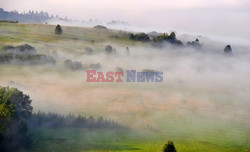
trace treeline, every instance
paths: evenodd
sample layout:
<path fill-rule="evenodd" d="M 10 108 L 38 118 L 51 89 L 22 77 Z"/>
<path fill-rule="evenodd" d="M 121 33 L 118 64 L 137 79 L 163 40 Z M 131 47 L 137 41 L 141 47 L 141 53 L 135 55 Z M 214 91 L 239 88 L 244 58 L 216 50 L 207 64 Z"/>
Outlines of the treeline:
<path fill-rule="evenodd" d="M 25 45 L 13 46 L 4 46 L 1 48 L 0 49 L 0 64 L 23 64 L 38 65 L 51 64 L 55 64 L 56 62 L 56 61 L 53 57 L 40 54 L 38 54 L 35 48 L 27 44 L 23 44 Z"/>
<path fill-rule="evenodd" d="M 78 128 L 97 129 L 111 129 L 124 128 L 119 124 L 117 123 L 112 120 L 105 119 L 102 117 L 95 118 L 92 116 L 86 117 L 79 115 L 80 116 L 70 115 L 66 115 L 66 116 L 54 113 L 47 113 L 40 112 L 36 113 L 33 113 L 31 117 L 28 122 L 29 126 L 35 127 L 54 128 L 54 129 L 59 128 Z"/>
<path fill-rule="evenodd" d="M 5 20 L 0 20 L 0 23 L 18 23 L 17 19 L 16 21 L 6 20 Z"/>
<path fill-rule="evenodd" d="M 171 32 L 168 36 L 168 33 L 164 33 L 159 35 L 160 36 L 150 37 L 149 35 L 145 33 L 129 34 L 129 39 L 137 41 L 147 42 L 151 42 L 153 46 L 160 46 L 165 42 L 169 43 L 173 45 L 179 46 L 183 46 L 183 43 L 179 40 L 176 38 L 176 36 L 175 32 Z"/>
<path fill-rule="evenodd" d="M 194 41 L 189 41 L 185 44 L 183 44 L 183 42 L 177 39 L 176 36 L 175 32 L 171 32 L 170 34 L 166 33 L 163 33 L 151 32 L 147 34 L 145 33 L 135 33 L 137 34 L 129 33 L 128 35 L 129 39 L 134 41 L 138 41 L 150 43 L 155 47 L 162 47 L 167 43 L 173 45 L 171 46 L 184 47 L 188 47 L 193 48 L 199 50 L 201 50 L 203 45 L 199 42 L 199 38 Z M 226 46 L 223 51 L 225 53 L 223 54 L 232 55 L 232 49 L 230 45 L 226 45 Z M 119 38 L 118 36 L 117 38 Z"/>
<path fill-rule="evenodd" d="M 10 12 L 6 11 L 2 8 L 0 8 L 0 20 L 4 20 L 10 22 L 8 21 L 17 22 L 34 23 L 43 23 L 50 19 L 57 18 L 58 18 L 58 16 L 54 17 L 53 15 L 49 15 L 48 12 L 42 11 L 39 12 L 31 10 L 27 13 L 20 13 L 16 11 L 12 11 Z"/>
<path fill-rule="evenodd" d="M 33 108 L 31 105 L 32 101 L 29 96 L 25 94 L 21 91 L 15 88 L 3 87 L 0 86 L 0 152 L 16 151 L 19 149 L 23 149 L 32 148 L 32 141 L 34 140 L 35 134 L 32 133 L 32 128 L 36 127 L 36 129 L 39 128 L 55 129 L 60 128 L 77 128 L 100 129 L 120 129 L 125 128 L 112 120 L 108 120 L 101 117 L 97 118 L 91 117 L 76 116 L 72 115 L 65 116 L 53 113 L 48 113 L 46 114 L 41 112 L 33 113 Z"/>

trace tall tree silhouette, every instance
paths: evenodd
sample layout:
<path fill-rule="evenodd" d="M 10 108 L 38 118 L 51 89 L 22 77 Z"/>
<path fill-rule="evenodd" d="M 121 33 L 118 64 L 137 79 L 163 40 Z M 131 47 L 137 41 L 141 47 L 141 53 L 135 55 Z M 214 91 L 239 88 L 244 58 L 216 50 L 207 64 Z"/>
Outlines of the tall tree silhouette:
<path fill-rule="evenodd" d="M 60 25 L 58 24 L 55 29 L 55 34 L 58 35 L 62 35 L 63 31 Z"/>

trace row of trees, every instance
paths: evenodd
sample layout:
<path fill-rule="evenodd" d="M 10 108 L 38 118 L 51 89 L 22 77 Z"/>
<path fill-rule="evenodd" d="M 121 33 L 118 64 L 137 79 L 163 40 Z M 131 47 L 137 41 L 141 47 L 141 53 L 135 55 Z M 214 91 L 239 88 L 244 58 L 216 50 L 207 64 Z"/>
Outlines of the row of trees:
<path fill-rule="evenodd" d="M 183 43 L 179 40 L 176 37 L 176 36 L 175 32 L 171 32 L 170 34 L 166 33 L 161 34 L 156 32 L 152 32 L 148 34 L 142 33 L 133 34 L 129 34 L 129 39 L 137 41 L 146 42 L 151 42 L 153 46 L 160 47 L 162 47 L 162 44 L 165 42 L 169 43 L 176 46 L 183 46 Z M 197 49 L 202 49 L 202 44 L 200 44 L 199 39 L 194 40 L 196 41 L 187 42 L 187 46 L 190 47 Z M 227 45 L 223 50 L 225 54 L 232 54 L 232 49 L 230 45 Z"/>
<path fill-rule="evenodd" d="M 32 101 L 28 95 L 26 95 L 21 91 L 15 88 L 1 87 L 0 85 L 0 152 L 16 151 L 20 148 L 32 148 L 32 141 L 34 140 L 34 136 L 31 132 L 32 128 L 45 128 L 49 129 L 66 128 L 77 128 L 100 129 L 125 129 L 123 126 L 111 120 L 105 119 L 102 117 L 95 118 L 91 116 L 88 117 L 69 115 L 66 116 L 53 113 L 44 113 L 40 112 L 36 113 L 32 113 L 33 108 L 31 105 Z"/>
<path fill-rule="evenodd" d="M 48 19 L 52 19 L 55 18 L 52 14 L 51 17 L 48 13 L 48 12 L 41 11 L 39 12 L 35 11 L 31 11 L 31 9 L 28 13 L 22 12 L 24 13 L 20 13 L 16 11 L 12 11 L 10 12 L 3 10 L 5 9 L 0 8 L 0 18 L 1 20 L 12 21 L 26 22 L 33 23 L 42 23 L 48 20 Z"/>
<path fill-rule="evenodd" d="M 152 42 L 155 46 L 162 44 L 163 42 L 167 42 L 172 44 L 175 45 L 182 46 L 182 42 L 179 40 L 177 40 L 175 32 L 171 32 L 169 36 L 167 33 L 164 33 L 158 36 L 153 38 L 152 41 L 151 41 L 150 36 L 144 33 L 130 34 L 129 33 L 129 38 L 132 40 L 140 41 L 145 42 Z"/>
<path fill-rule="evenodd" d="M 102 117 L 95 118 L 92 116 L 86 117 L 80 116 L 82 115 L 77 116 L 73 115 L 66 115 L 66 116 L 58 114 L 52 113 L 45 113 L 39 112 L 32 115 L 28 122 L 29 125 L 34 127 L 53 128 L 79 128 L 98 129 L 96 128 L 105 129 L 113 129 L 122 128 L 124 127 L 120 125 L 112 120 L 105 119 Z"/>
<path fill-rule="evenodd" d="M 0 49 L 0 64 L 28 64 L 32 65 L 51 64 L 55 64 L 56 62 L 56 61 L 53 57 L 40 54 L 37 54 L 37 52 L 35 48 L 27 44 L 23 44 L 25 45 L 13 46 L 5 46 Z"/>

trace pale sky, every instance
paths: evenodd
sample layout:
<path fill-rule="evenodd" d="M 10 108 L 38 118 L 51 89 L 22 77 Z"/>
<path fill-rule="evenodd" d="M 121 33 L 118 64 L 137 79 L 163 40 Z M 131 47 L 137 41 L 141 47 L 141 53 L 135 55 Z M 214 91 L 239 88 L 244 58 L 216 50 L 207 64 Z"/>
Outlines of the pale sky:
<path fill-rule="evenodd" d="M 0 6 L 6 10 L 17 10 L 21 12 L 31 10 L 35 10 L 39 11 L 43 10 L 55 15 L 57 14 L 62 17 L 66 16 L 71 19 L 86 20 L 91 19 L 98 19 L 103 21 L 116 20 L 122 20 L 133 24 L 149 26 L 149 27 L 162 28 L 166 27 L 166 31 L 173 30 L 179 30 L 198 33 L 206 33 L 224 36 L 246 38 L 250 39 L 250 0 L 0 0 Z"/>

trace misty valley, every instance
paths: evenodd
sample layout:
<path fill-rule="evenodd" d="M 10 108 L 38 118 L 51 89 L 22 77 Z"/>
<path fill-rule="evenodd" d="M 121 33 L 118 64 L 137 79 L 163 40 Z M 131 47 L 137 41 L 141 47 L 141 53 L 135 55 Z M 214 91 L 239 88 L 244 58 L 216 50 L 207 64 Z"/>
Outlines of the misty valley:
<path fill-rule="evenodd" d="M 118 30 L 99 25 L 92 27 L 64 26 L 64 25 L 44 23 L 36 24 L 1 21 L 0 26 L 0 143 L 1 152 L 7 151 L 34 152 L 86 152 L 108 151 L 175 152 L 192 152 L 196 151 L 223 152 L 250 152 L 250 123 L 249 119 L 250 97 L 250 47 L 239 44 L 214 40 L 204 36 L 178 33 L 173 31 L 165 32 L 138 32 L 127 30 Z M 54 19 L 45 15 L 40 18 Z M 25 22 L 30 19 L 22 17 Z"/>

